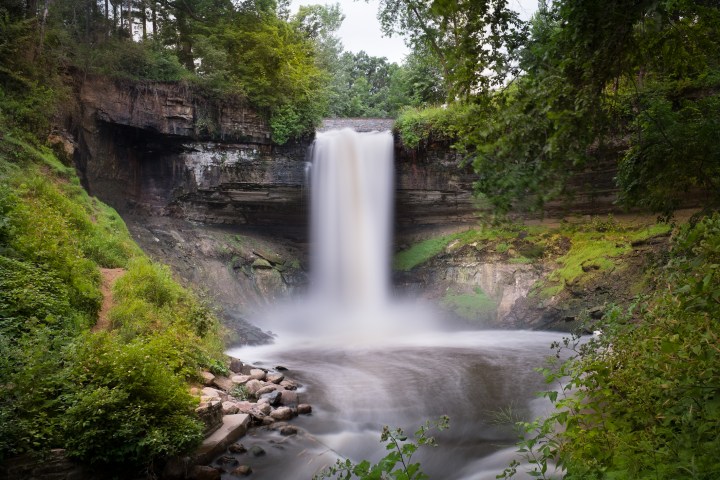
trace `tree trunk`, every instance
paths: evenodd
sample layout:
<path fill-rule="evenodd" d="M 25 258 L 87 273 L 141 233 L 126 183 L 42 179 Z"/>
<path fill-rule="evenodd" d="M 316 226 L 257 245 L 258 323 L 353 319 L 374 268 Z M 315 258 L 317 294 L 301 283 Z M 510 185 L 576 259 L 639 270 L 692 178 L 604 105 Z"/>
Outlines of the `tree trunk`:
<path fill-rule="evenodd" d="M 151 9 L 152 23 L 152 30 L 153 38 L 157 38 L 158 36 L 157 12 L 157 5 L 156 0 L 152 0 L 151 6 L 152 10 Z"/>
<path fill-rule="evenodd" d="M 26 5 L 26 17 L 29 18 L 33 18 L 37 16 L 38 4 L 37 0 L 27 0 Z"/>
<path fill-rule="evenodd" d="M 142 37 L 143 41 L 147 41 L 147 17 L 145 1 L 141 0 L 140 3 L 140 11 L 142 26 Z"/>
<path fill-rule="evenodd" d="M 194 61 L 192 53 L 192 48 L 191 33 L 187 15 L 181 8 L 176 11 L 176 17 L 178 28 L 178 56 L 180 61 L 189 71 L 194 72 Z"/>

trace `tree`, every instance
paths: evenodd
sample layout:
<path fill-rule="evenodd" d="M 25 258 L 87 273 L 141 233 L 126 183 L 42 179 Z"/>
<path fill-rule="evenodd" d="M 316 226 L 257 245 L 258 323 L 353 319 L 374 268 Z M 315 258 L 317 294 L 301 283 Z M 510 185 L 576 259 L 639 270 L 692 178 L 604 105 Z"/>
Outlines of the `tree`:
<path fill-rule="evenodd" d="M 494 86 L 501 85 L 514 70 L 514 61 L 524 34 L 524 28 L 516 13 L 508 8 L 506 0 L 381 0 L 379 17 L 383 31 L 389 35 L 397 33 L 405 34 L 409 46 L 414 50 L 432 53 L 441 68 L 446 90 L 450 99 L 470 100 L 474 94 L 488 91 Z"/>

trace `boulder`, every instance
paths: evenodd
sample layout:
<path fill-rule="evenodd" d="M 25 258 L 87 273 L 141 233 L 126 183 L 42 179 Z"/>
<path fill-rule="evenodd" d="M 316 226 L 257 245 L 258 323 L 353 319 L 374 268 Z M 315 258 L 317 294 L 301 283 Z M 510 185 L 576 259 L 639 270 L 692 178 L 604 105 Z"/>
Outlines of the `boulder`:
<path fill-rule="evenodd" d="M 257 392 L 265 386 L 265 384 L 259 380 L 258 380 L 252 379 L 254 380 L 251 380 L 246 383 L 246 387 L 248 391 L 251 395 L 256 395 Z"/>
<path fill-rule="evenodd" d="M 231 390 L 236 385 L 229 378 L 222 376 L 216 376 L 212 383 L 217 387 L 222 390 L 227 392 Z"/>
<path fill-rule="evenodd" d="M 191 471 L 189 477 L 192 480 L 221 480 L 221 475 L 220 471 L 210 466 L 195 465 Z"/>
<path fill-rule="evenodd" d="M 202 381 L 203 385 L 209 386 L 212 385 L 214 378 L 215 380 L 215 375 L 214 375 L 210 372 L 206 371 L 202 371 L 204 372 L 201 372 Z"/>
<path fill-rule="evenodd" d="M 279 391 L 275 390 L 267 393 L 262 394 L 261 398 L 265 398 L 268 399 L 270 405 L 275 406 L 279 405 L 281 401 L 282 395 L 283 394 Z M 258 392 L 258 393 L 262 391 L 262 389 Z"/>
<path fill-rule="evenodd" d="M 245 401 L 240 401 L 242 402 L 237 402 L 236 405 L 237 406 L 240 413 L 248 413 L 254 408 L 255 408 L 256 404 L 251 402 Z"/>
<path fill-rule="evenodd" d="M 255 393 L 256 396 L 261 397 L 266 394 L 276 391 L 278 387 L 273 384 L 266 384 Z"/>
<path fill-rule="evenodd" d="M 248 375 L 233 375 L 230 379 L 233 383 L 239 385 L 243 385 L 247 383 L 252 378 Z"/>
<path fill-rule="evenodd" d="M 217 463 L 221 465 L 225 465 L 232 466 L 236 465 L 240 462 L 237 459 L 232 456 L 228 455 L 224 455 L 217 459 Z"/>
<path fill-rule="evenodd" d="M 229 368 L 232 372 L 237 373 L 242 373 L 243 363 L 243 362 L 236 358 L 232 357 L 230 359 L 230 363 Z"/>
<path fill-rule="evenodd" d="M 297 408 L 299 414 L 307 415 L 312 413 L 312 409 L 311 405 L 307 404 L 299 404 Z"/>
<path fill-rule="evenodd" d="M 231 471 L 232 476 L 233 475 L 240 476 L 246 476 L 251 474 L 252 470 L 250 466 L 248 465 L 241 465 Z"/>
<path fill-rule="evenodd" d="M 238 413 L 239 409 L 237 404 L 235 402 L 227 401 L 222 403 L 223 414 L 226 415 Z"/>
<path fill-rule="evenodd" d="M 294 382 L 287 379 L 280 382 L 280 386 L 287 390 L 296 390 L 298 385 Z"/>
<path fill-rule="evenodd" d="M 259 406 L 256 409 L 264 415 L 269 415 L 272 411 L 272 407 L 268 404 L 264 404 Z"/>
<path fill-rule="evenodd" d="M 285 406 L 292 407 L 296 407 L 299 402 L 298 395 L 296 391 L 290 391 L 286 390 L 281 392 L 281 397 L 279 401 L 280 404 Z"/>
<path fill-rule="evenodd" d="M 260 380 L 264 380 L 266 376 L 266 372 L 264 370 L 260 369 L 252 369 L 249 374 L 252 379 Z"/>
<path fill-rule="evenodd" d="M 273 419 L 281 421 L 288 420 L 292 418 L 292 410 L 287 407 L 281 407 L 269 413 Z"/>
<path fill-rule="evenodd" d="M 297 427 L 288 425 L 289 426 L 285 426 L 280 429 L 280 434 L 284 436 L 288 436 L 295 435 L 299 432 Z"/>
<path fill-rule="evenodd" d="M 229 446 L 228 449 L 231 453 L 236 453 L 240 454 L 245 452 L 246 454 L 247 450 L 242 443 L 236 443 Z"/>
<path fill-rule="evenodd" d="M 219 400 L 221 396 L 222 392 L 213 388 L 209 387 L 206 387 L 201 390 L 203 398 L 204 397 L 215 398 Z"/>
<path fill-rule="evenodd" d="M 266 260 L 262 258 L 257 258 L 252 264 L 252 268 L 255 269 L 272 269 L 272 265 Z"/>
<path fill-rule="evenodd" d="M 255 445 L 251 447 L 250 446 L 249 453 L 252 455 L 256 457 L 265 455 L 266 454 L 265 450 L 262 447 Z"/>
<path fill-rule="evenodd" d="M 280 384 L 284 379 L 285 378 L 283 374 L 277 373 L 267 374 L 266 379 L 267 381 L 276 384 Z"/>

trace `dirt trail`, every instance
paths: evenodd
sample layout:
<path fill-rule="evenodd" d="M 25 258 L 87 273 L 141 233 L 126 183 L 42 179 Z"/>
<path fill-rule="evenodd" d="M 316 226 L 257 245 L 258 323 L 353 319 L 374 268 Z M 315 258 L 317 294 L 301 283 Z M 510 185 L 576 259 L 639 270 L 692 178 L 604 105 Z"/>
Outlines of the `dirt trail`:
<path fill-rule="evenodd" d="M 106 330 L 110 327 L 110 323 L 108 313 L 114 304 L 112 294 L 112 287 L 116 280 L 125 274 L 126 270 L 122 268 L 109 269 L 105 268 L 101 268 L 101 290 L 103 297 L 102 305 L 99 313 L 98 320 L 92 331 L 95 332 Z"/>

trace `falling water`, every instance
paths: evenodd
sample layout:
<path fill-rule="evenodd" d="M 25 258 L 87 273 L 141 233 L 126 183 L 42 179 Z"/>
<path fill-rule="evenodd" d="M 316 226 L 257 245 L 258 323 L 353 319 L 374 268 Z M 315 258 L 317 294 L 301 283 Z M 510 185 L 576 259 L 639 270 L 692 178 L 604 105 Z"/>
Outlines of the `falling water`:
<path fill-rule="evenodd" d="M 390 132 L 358 133 L 348 129 L 318 133 L 313 150 L 311 181 L 311 256 L 314 293 L 322 300 L 349 306 L 373 307 L 386 303 L 388 294 L 393 194 L 393 139 Z"/>
<path fill-rule="evenodd" d="M 298 391 L 304 401 L 313 404 L 313 416 L 293 420 L 308 433 L 287 439 L 272 431 L 254 431 L 242 442 L 263 446 L 269 455 L 251 460 L 256 478 L 308 478 L 339 458 L 378 460 L 386 453 L 378 439 L 382 425 L 399 426 L 412 431 L 425 421 L 446 414 L 450 416 L 451 431 L 439 436 L 440 449 L 422 451 L 417 458 L 431 478 L 459 480 L 493 479 L 515 456 L 513 445 L 516 438 L 510 424 L 497 426 L 493 419 L 501 410 L 529 420 L 544 406 L 532 395 L 544 386 L 533 368 L 541 365 L 551 342 L 561 339 L 557 334 L 519 331 L 465 331 L 449 328 L 446 320 L 431 307 L 417 300 L 404 303 L 390 297 L 390 260 L 393 194 L 393 138 L 389 132 L 361 133 L 342 130 L 318 133 L 308 174 L 311 196 L 311 294 L 255 320 L 259 325 L 276 333 L 275 344 L 231 350 L 230 354 L 259 365 L 283 365 L 290 368 L 288 375 L 306 385 Z"/>

